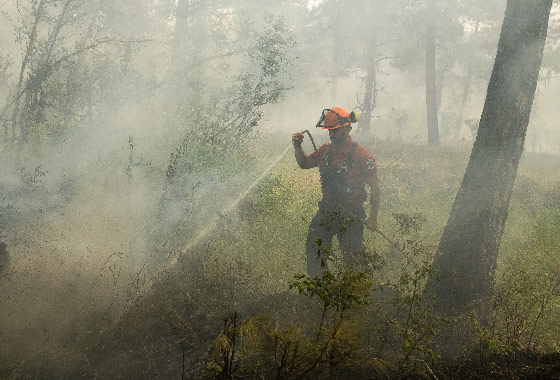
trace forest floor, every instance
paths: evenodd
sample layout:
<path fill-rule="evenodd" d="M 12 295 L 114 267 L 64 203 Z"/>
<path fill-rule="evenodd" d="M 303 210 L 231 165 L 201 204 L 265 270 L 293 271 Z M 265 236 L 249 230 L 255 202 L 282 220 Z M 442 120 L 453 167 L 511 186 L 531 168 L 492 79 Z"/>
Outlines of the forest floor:
<path fill-rule="evenodd" d="M 202 191 L 210 197 L 212 206 L 202 211 L 205 197 L 197 194 L 195 216 L 182 215 L 187 227 L 178 226 L 176 218 L 153 232 L 152 220 L 161 212 L 161 189 L 141 181 L 142 187 L 107 193 L 107 188 L 125 189 L 128 183 L 125 175 L 109 168 L 100 182 L 99 177 L 18 191 L 19 184 L 5 185 L 0 221 L 6 227 L 0 240 L 6 243 L 11 258 L 0 279 L 2 310 L 0 314 L 0 378 L 18 379 L 67 378 L 208 378 L 215 338 L 223 331 L 224 319 L 236 312 L 245 320 L 254 315 L 265 315 L 282 329 L 318 316 L 318 304 L 290 289 L 295 274 L 305 272 L 303 240 L 321 194 L 317 170 L 300 171 L 290 152 L 240 205 L 236 213 L 221 216 L 217 228 L 192 250 L 182 253 L 174 267 L 166 266 L 166 257 L 177 254 L 209 217 L 233 198 L 220 196 L 229 187 L 240 193 L 258 173 L 256 169 L 234 185 L 216 179 Z M 378 160 L 382 197 L 379 219 L 380 230 L 392 238 L 400 234 L 394 215 L 420 215 L 421 227 L 413 238 L 429 251 L 435 251 L 468 160 L 468 149 L 421 146 L 381 141 L 368 148 Z M 522 156 L 503 240 L 497 277 L 536 238 L 540 227 L 560 206 L 560 157 L 530 153 Z M 557 346 L 547 340 L 540 351 L 498 352 L 486 355 L 483 360 L 470 354 L 472 346 L 465 347 L 462 358 L 430 367 L 434 378 L 533 378 L 537 375 L 560 378 Z M 375 272 L 375 283 L 397 282 L 408 259 L 400 256 L 379 234 L 367 230 L 364 240 L 367 251 L 379 256 L 383 267 Z M 559 336 L 556 326 L 546 325 L 560 314 L 555 302 L 540 323 L 552 339 Z M 398 372 L 389 360 L 385 371 L 378 368 L 377 377 L 402 377 L 413 372 Z M 336 376 L 353 373 L 354 378 L 364 378 L 355 364 L 353 371 L 344 370 Z M 334 270 L 340 270 L 340 257 L 335 254 Z M 211 196 L 212 187 L 224 187 Z M 149 271 L 141 273 L 148 261 Z"/>

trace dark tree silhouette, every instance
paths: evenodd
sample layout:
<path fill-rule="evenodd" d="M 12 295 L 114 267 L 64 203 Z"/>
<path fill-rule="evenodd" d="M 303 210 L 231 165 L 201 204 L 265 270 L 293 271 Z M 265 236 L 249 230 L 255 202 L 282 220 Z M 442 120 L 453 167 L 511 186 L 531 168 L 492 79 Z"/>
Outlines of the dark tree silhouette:
<path fill-rule="evenodd" d="M 457 195 L 434 262 L 434 268 L 440 272 L 442 279 L 428 283 L 427 289 L 434 291 L 436 296 L 436 310 L 446 314 L 461 312 L 470 307 L 487 305 L 493 294 L 493 282 L 499 248 L 508 212 L 509 203 L 520 157 L 522 152 L 541 63 L 552 0 L 508 0 L 496 56 L 476 139 L 461 187 Z"/>

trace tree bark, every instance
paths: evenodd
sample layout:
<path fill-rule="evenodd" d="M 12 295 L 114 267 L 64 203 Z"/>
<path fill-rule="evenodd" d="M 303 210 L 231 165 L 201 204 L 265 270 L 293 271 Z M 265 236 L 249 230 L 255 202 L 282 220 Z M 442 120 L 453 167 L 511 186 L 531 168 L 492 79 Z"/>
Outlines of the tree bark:
<path fill-rule="evenodd" d="M 433 0 L 429 0 L 428 7 L 429 16 L 426 35 L 426 104 L 427 118 L 428 140 L 429 145 L 439 145 L 439 140 L 438 117 L 437 102 L 436 79 L 435 41 L 435 23 L 434 18 L 435 6 Z"/>
<path fill-rule="evenodd" d="M 497 52 L 477 135 L 461 187 L 457 195 L 434 262 L 434 268 L 441 273 L 440 281 L 432 280 L 427 285 L 427 290 L 433 290 L 436 296 L 436 310 L 441 313 L 451 315 L 462 312 L 472 307 L 485 309 L 493 294 L 493 283 L 499 248 L 508 212 L 508 208 L 519 160 L 522 152 L 542 58 L 552 0 L 508 0 Z"/>

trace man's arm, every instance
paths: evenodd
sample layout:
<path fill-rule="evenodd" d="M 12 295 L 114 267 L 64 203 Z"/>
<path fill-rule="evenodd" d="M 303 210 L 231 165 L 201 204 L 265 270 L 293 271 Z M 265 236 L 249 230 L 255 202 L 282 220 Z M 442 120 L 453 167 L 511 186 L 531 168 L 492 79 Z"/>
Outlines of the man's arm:
<path fill-rule="evenodd" d="M 308 156 L 306 155 L 301 146 L 304 138 L 303 133 L 296 133 L 292 135 L 292 142 L 294 146 L 296 160 L 300 168 L 304 169 L 308 169 L 312 166 Z"/>
<path fill-rule="evenodd" d="M 380 191 L 378 178 L 377 173 L 377 168 L 373 168 L 375 169 L 368 170 L 368 175 L 366 178 L 366 182 L 370 188 L 370 213 L 368 218 L 364 222 L 366 227 L 371 230 L 376 230 L 378 226 L 377 219 L 378 215 L 378 211 L 380 200 Z"/>

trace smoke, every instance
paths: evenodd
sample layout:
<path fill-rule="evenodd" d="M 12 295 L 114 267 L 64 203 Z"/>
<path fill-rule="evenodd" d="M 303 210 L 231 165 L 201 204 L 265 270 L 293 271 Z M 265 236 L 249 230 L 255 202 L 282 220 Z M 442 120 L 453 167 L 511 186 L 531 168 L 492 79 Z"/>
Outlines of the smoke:
<path fill-rule="evenodd" d="M 58 358 L 62 364 L 77 361 L 76 343 L 91 332 L 92 326 L 115 323 L 181 252 L 188 259 L 186 249 L 226 206 L 237 199 L 289 144 L 292 133 L 310 129 L 318 145 L 328 140 L 328 133 L 314 128 L 322 109 L 336 106 L 360 110 L 363 95 L 364 69 L 353 67 L 361 48 L 359 37 L 352 35 L 341 50 L 348 59 L 349 68 L 336 73 L 324 62 L 331 62 L 332 35 L 299 36 L 300 54 L 294 65 L 303 60 L 309 72 L 290 72 L 296 79 L 293 89 L 280 104 L 264 106 L 258 132 L 246 141 L 246 157 L 225 156 L 213 166 L 186 173 L 172 185 L 165 179 L 172 152 L 189 136 L 188 128 L 206 128 L 195 116 L 216 111 L 195 96 L 200 89 L 183 85 L 199 80 L 196 85 L 222 95 L 239 72 L 225 69 L 244 67 L 247 63 L 226 59 L 202 68 L 198 66 L 171 68 L 173 42 L 170 36 L 174 23 L 167 20 L 161 25 L 149 11 L 138 17 L 138 25 L 120 25 L 118 9 L 113 9 L 113 28 L 126 30 L 135 42 L 117 46 L 93 56 L 76 82 L 90 81 L 92 104 L 83 107 L 85 115 L 71 114 L 78 122 L 56 138 L 30 142 L 18 156 L 8 142 L 0 147 L 0 154 L 7 158 L 0 167 L 0 356 L 6 364 L 45 358 L 45 363 Z M 423 63 L 416 65 L 412 73 L 400 72 L 390 60 L 394 52 L 389 48 L 379 57 L 378 90 L 372 124 L 373 136 L 379 140 L 394 138 L 398 119 L 402 114 L 404 141 L 423 141 L 425 122 Z M 557 84 L 551 84 L 537 100 L 536 109 L 541 105 L 544 112 L 534 118 L 530 132 L 538 134 L 543 125 L 554 125 Z M 241 32 L 226 28 L 232 17 L 227 9 L 227 16 L 212 16 L 217 25 L 225 25 L 223 36 L 210 36 L 216 39 L 215 54 L 239 54 L 226 49 L 231 35 Z M 0 34 L 3 51 L 21 53 L 7 24 L 2 23 Z M 479 118 L 484 96 L 476 93 L 461 116 Z M 552 130 L 543 149 L 559 150 L 558 134 Z M 441 81 L 447 85 L 443 92 L 443 104 L 459 98 L 450 89 L 453 83 Z M 380 34 L 381 46 L 394 46 L 397 53 L 402 42 Z M 325 1 L 308 1 L 308 7 L 317 10 Z M 187 151 L 197 160 L 194 140 Z M 148 13 L 154 25 L 141 25 Z M 338 91 L 333 95 L 330 87 L 336 77 Z M 306 140 L 303 147 L 309 154 L 312 145 Z M 190 107 L 210 107 L 197 113 Z M 187 93 L 194 96 L 188 102 L 181 98 Z M 213 49 L 209 43 L 196 52 Z M 0 99 L 3 103 L 9 92 L 1 92 Z M 236 226 L 232 223 L 223 227 L 234 231 Z M 204 78 L 198 78 L 197 70 L 206 73 Z"/>
<path fill-rule="evenodd" d="M 143 294 L 179 253 L 224 207 L 238 196 L 290 142 L 288 135 L 284 143 L 272 145 L 266 133 L 252 142 L 255 158 L 251 164 L 237 169 L 235 175 L 225 177 L 218 169 L 210 169 L 189 177 L 178 187 L 167 187 L 165 179 L 165 170 L 172 150 L 168 140 L 161 138 L 157 129 L 148 130 L 136 120 L 140 108 L 129 104 L 126 108 L 105 117 L 108 124 L 94 127 L 87 125 L 72 133 L 59 144 L 49 146 L 38 155 L 12 166 L 23 171 L 4 166 L 1 173 L 2 207 L 0 219 L 3 227 L 0 239 L 7 247 L 0 255 L 2 275 L 0 282 L 0 327 L 1 337 L 0 354 L 7 363 L 30 359 L 42 362 L 39 356 L 44 354 L 47 361 L 76 356 L 76 343 L 86 335 L 93 324 L 112 324 Z"/>

